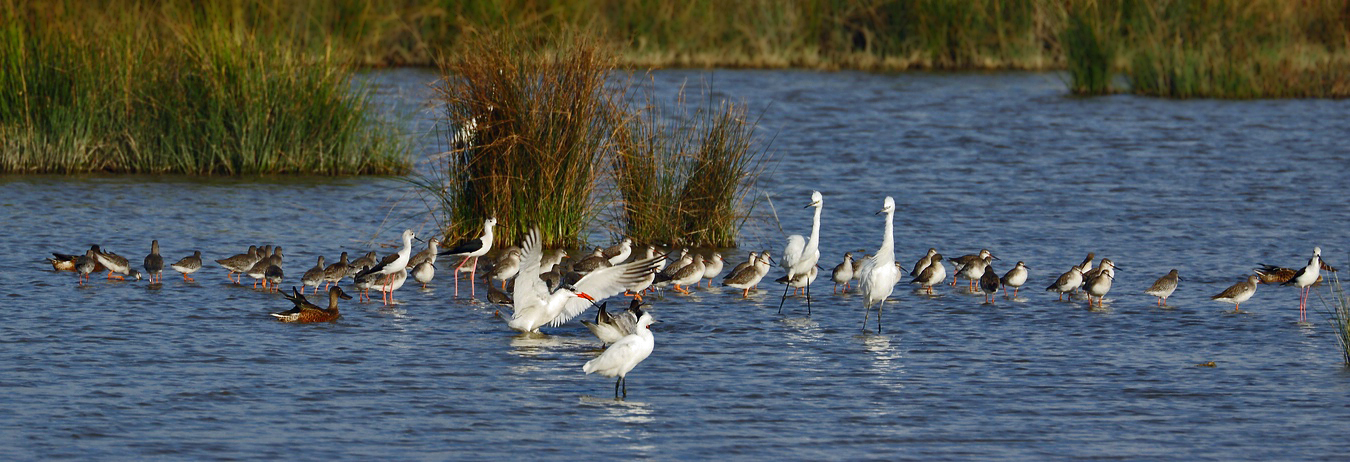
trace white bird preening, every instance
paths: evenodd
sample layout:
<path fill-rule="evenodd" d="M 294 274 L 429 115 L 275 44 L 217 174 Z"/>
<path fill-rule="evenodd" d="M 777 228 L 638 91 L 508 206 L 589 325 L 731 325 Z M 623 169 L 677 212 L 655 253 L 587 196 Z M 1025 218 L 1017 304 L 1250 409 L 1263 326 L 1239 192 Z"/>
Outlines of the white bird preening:
<path fill-rule="evenodd" d="M 800 275 L 805 275 L 817 264 L 819 257 L 819 233 L 821 212 L 823 207 L 823 197 L 819 191 L 812 191 L 812 202 L 803 208 L 815 207 L 812 230 L 809 240 L 805 239 L 800 235 L 790 235 L 780 264 L 787 270 L 786 280 L 790 283 L 785 285 L 783 295 L 780 301 L 779 314 L 787 297 L 787 292 L 792 282 L 797 280 Z M 808 283 L 805 287 L 808 307 L 808 316 L 811 312 L 811 300 Z"/>
<path fill-rule="evenodd" d="M 1315 247 L 1314 254 L 1304 268 L 1299 269 L 1295 275 L 1280 285 L 1291 285 L 1300 288 L 1300 299 L 1299 306 L 1300 322 L 1306 322 L 1306 308 L 1307 300 L 1310 294 L 1311 286 L 1318 280 L 1321 267 L 1321 263 L 1320 256 L 1321 252 L 1320 247 Z"/>
<path fill-rule="evenodd" d="M 562 285 L 551 292 L 540 277 L 543 250 L 537 229 L 531 229 L 523 244 L 521 267 L 516 279 L 513 297 L 513 311 L 508 322 L 509 328 L 526 333 L 537 332 L 542 325 L 558 326 L 581 314 L 595 302 L 623 292 L 625 287 L 639 282 L 648 275 L 660 257 L 648 258 L 593 271 L 580 279 L 573 285 Z"/>
<path fill-rule="evenodd" d="M 495 217 L 491 217 L 485 220 L 484 229 L 484 234 L 478 239 L 462 241 L 457 245 L 439 253 L 439 255 L 460 256 L 464 257 L 460 264 L 455 268 L 455 291 L 454 296 L 458 297 L 458 276 L 463 266 L 472 259 L 473 263 L 470 268 L 471 277 L 470 279 L 471 297 L 475 296 L 474 283 L 478 258 L 491 250 L 494 237 L 493 228 L 499 223 Z"/>
<path fill-rule="evenodd" d="M 626 374 L 650 355 L 654 348 L 654 338 L 650 330 L 650 325 L 655 322 L 650 313 L 638 308 L 638 320 L 633 333 L 623 337 L 611 345 L 599 356 L 585 363 L 582 369 L 586 374 L 595 373 L 609 377 L 618 377 L 615 384 L 615 398 L 620 398 L 620 388 L 622 384 L 622 396 L 626 398 Z"/>
<path fill-rule="evenodd" d="M 860 288 L 863 295 L 865 315 L 863 329 L 866 329 L 867 320 L 872 306 L 876 305 L 878 312 L 878 325 L 877 332 L 881 334 L 881 316 L 885 300 L 893 291 L 895 284 L 899 281 L 900 271 L 895 264 L 893 233 L 893 220 L 895 205 L 893 198 L 887 195 L 883 203 L 883 207 L 877 214 L 886 213 L 886 222 L 882 244 L 873 257 L 864 263 L 861 269 Z"/>

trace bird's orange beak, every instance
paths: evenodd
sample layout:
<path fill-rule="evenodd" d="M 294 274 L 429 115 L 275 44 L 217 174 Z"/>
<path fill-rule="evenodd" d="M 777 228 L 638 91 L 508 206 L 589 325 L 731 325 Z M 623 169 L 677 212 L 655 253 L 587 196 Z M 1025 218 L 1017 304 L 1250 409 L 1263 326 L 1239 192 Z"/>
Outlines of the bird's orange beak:
<path fill-rule="evenodd" d="M 595 303 L 595 299 L 591 296 L 585 293 L 577 293 L 577 296 L 581 298 L 589 300 Z"/>

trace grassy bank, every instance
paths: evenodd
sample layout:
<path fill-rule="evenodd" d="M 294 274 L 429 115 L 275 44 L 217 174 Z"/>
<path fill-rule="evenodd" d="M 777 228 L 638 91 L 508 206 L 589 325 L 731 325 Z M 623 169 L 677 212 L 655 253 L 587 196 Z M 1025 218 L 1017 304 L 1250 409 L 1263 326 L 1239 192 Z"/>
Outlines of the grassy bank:
<path fill-rule="evenodd" d="M 1350 95 L 1350 5 L 1342 0 L 1007 0 L 825 0 L 721 2 L 710 0 L 680 2 L 555 0 L 544 2 L 528 0 L 406 2 L 402 0 L 219 0 L 196 15 L 201 22 L 280 39 L 293 50 L 368 66 L 435 65 L 438 59 L 458 60 L 470 53 L 468 36 L 491 31 L 544 40 L 566 30 L 585 30 L 612 52 L 619 67 L 782 67 L 881 70 L 932 69 L 1067 69 L 1072 92 L 1087 94 L 1126 91 L 1169 97 L 1342 97 Z M 94 2 L 50 2 L 77 9 L 88 4 L 119 11 L 130 0 L 109 0 Z M 1114 75 L 1124 75 L 1130 86 L 1115 89 L 1110 83 Z M 165 8 L 191 9 L 187 0 L 170 0 Z"/>
<path fill-rule="evenodd" d="M 218 20 L 231 11 L 121 2 L 0 3 L 0 141 L 0 171 L 26 173 L 122 172 L 210 174 L 392 174 L 407 171 L 407 148 L 388 127 L 377 121 L 364 91 L 352 91 L 349 66 L 335 56 L 298 52 L 296 43 L 232 26 Z"/>

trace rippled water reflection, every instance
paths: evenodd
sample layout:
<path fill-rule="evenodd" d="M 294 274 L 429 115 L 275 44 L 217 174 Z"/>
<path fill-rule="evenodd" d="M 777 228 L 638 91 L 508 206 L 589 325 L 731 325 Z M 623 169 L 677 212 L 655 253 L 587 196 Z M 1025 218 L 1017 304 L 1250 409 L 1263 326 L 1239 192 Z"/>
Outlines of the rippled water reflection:
<path fill-rule="evenodd" d="M 1034 272 L 1018 300 L 981 306 L 981 298 L 945 286 L 932 298 L 901 286 L 887 305 L 885 334 L 862 333 L 859 296 L 831 294 L 822 276 L 810 318 L 795 299 L 777 316 L 778 292 L 768 285 L 745 301 L 728 289 L 655 300 L 657 349 L 630 377 L 628 401 L 613 401 L 611 380 L 582 374 L 581 365 L 602 350 L 583 327 L 574 323 L 539 336 L 516 335 L 484 303 L 452 299 L 445 269 L 427 291 L 406 286 L 395 308 L 347 302 L 337 323 L 301 327 L 271 322 L 267 313 L 287 307 L 282 298 L 231 285 L 212 264 L 191 285 L 169 274 L 162 287 L 100 279 L 78 288 L 73 275 L 48 273 L 41 259 L 51 250 L 74 252 L 96 242 L 139 261 L 156 237 L 171 261 L 198 249 L 217 259 L 262 241 L 285 245 L 291 282 L 320 255 L 362 251 L 392 242 L 401 227 L 429 228 L 396 180 L 373 178 L 0 177 L 0 214 L 11 232 L 0 238 L 0 288 L 10 309 L 0 331 L 0 381 L 8 398 L 0 410 L 0 457 L 7 459 L 251 458 L 343 459 L 550 458 L 876 458 L 897 459 L 1044 458 L 1339 459 L 1350 420 L 1350 379 L 1327 326 L 1295 324 L 1296 290 L 1262 286 L 1240 316 L 1223 313 L 1232 307 L 1207 300 L 1259 263 L 1299 265 L 1318 244 L 1334 266 L 1350 265 L 1346 236 L 1347 101 L 1170 101 L 1131 97 L 1068 98 L 1057 76 L 1042 74 L 881 74 L 774 71 L 665 72 L 654 74 L 660 83 L 711 81 L 715 92 L 744 98 L 765 112 L 761 125 L 780 161 L 762 183 L 786 232 L 807 234 L 811 211 L 802 209 L 812 188 L 824 192 L 823 263 L 831 268 L 845 252 L 876 248 L 883 223 L 874 213 L 885 194 L 897 197 L 897 258 L 908 267 L 930 246 L 952 256 L 988 248 L 1001 257 L 999 272 L 1024 259 Z M 1114 259 L 1122 268 L 1102 311 L 1089 311 L 1082 301 L 1060 303 L 1040 289 L 1089 251 Z M 409 130 L 426 133 L 433 123 L 417 112 L 432 74 L 412 69 L 372 74 L 390 106 L 413 110 Z M 733 263 L 750 250 L 782 250 L 783 237 L 766 203 L 751 221 Z M 1184 279 L 1165 310 L 1141 291 L 1174 266 Z"/>

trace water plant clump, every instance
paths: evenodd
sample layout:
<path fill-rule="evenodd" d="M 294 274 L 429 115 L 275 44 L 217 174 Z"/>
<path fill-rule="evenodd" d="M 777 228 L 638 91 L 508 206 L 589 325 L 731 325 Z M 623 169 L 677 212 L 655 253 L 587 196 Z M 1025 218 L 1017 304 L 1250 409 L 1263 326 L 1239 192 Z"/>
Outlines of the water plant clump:
<path fill-rule="evenodd" d="M 746 105 L 727 102 L 700 104 L 691 114 L 682 94 L 674 107 L 652 103 L 652 97 L 615 133 L 614 181 L 620 197 L 619 220 L 626 235 L 642 242 L 682 243 L 693 246 L 734 247 L 737 233 L 753 204 L 745 204 L 744 200 L 761 172 L 767 158 L 766 145 L 756 143 L 754 136 L 755 123 L 749 119 Z"/>
<path fill-rule="evenodd" d="M 1336 273 L 1329 274 L 1331 302 L 1323 299 L 1324 311 L 1328 318 L 1328 322 L 1336 336 L 1345 365 L 1350 368 L 1350 297 L 1345 292 Z"/>
<path fill-rule="evenodd" d="M 621 233 L 640 241 L 680 242 L 698 246 L 732 246 L 746 214 L 743 199 L 757 176 L 766 152 L 754 142 L 754 123 L 748 120 L 744 104 L 710 103 L 692 113 L 662 114 L 660 105 L 637 105 L 627 99 L 631 87 L 612 81 L 614 60 L 593 37 L 561 33 L 544 48 L 529 35 L 490 33 L 474 38 L 479 51 L 446 65 L 438 96 L 447 122 L 443 137 L 450 148 L 442 157 L 444 163 L 410 180 L 431 198 L 427 201 L 450 240 L 476 235 L 482 219 L 494 215 L 506 223 L 498 234 L 502 242 L 517 242 L 529 228 L 537 226 L 546 245 L 576 247 L 598 218 L 619 218 Z"/>
<path fill-rule="evenodd" d="M 446 157 L 441 214 L 446 214 L 448 240 L 477 234 L 483 218 L 495 215 L 505 223 L 497 235 L 502 242 L 519 242 L 529 228 L 537 226 L 546 245 L 576 246 L 578 238 L 602 208 L 597 192 L 606 159 L 610 158 L 612 145 L 607 142 L 618 110 L 611 94 L 604 87 L 614 59 L 592 40 L 576 37 L 566 39 L 571 45 L 547 50 L 517 36 L 487 33 L 472 40 L 475 51 L 443 66 L 444 80 L 438 88 L 438 98 L 453 133 L 446 137 L 453 147 Z"/>
<path fill-rule="evenodd" d="M 299 52 L 283 41 L 203 21 L 201 11 L 182 11 L 150 4 L 128 4 L 111 11 L 49 11 L 9 4 L 0 16 L 0 140 L 0 172 L 63 173 L 98 172 L 216 174 L 233 175 L 288 173 L 325 174 L 393 174 L 407 171 L 407 147 L 387 125 L 377 120 L 366 92 L 353 91 L 349 67 L 332 57 Z M 73 28 L 77 17 L 93 25 Z"/>

